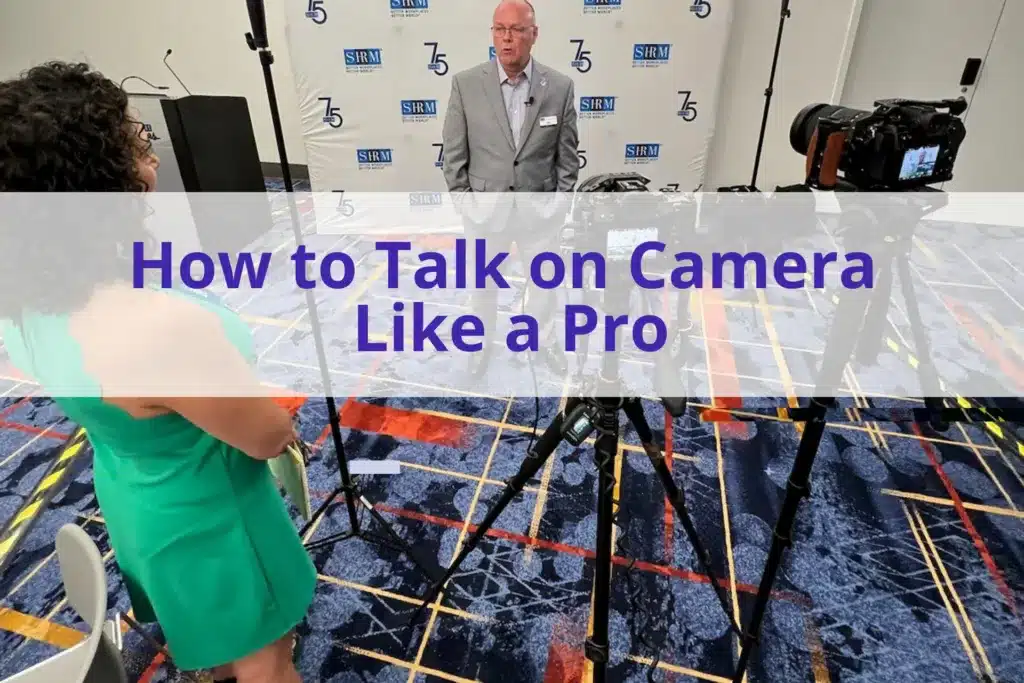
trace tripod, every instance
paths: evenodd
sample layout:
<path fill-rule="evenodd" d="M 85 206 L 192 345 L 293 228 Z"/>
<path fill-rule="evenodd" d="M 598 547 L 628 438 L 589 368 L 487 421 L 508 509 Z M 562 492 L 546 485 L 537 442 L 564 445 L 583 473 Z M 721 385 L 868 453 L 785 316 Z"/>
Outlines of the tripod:
<path fill-rule="evenodd" d="M 333 395 L 321 327 L 314 295 L 312 289 L 305 289 L 305 295 L 324 391 L 332 437 L 339 466 L 341 483 L 314 512 L 299 532 L 302 538 L 343 494 L 349 521 L 349 530 L 315 541 L 306 543 L 305 547 L 310 551 L 356 537 L 379 542 L 403 552 L 431 579 L 438 573 L 419 558 L 412 548 L 391 526 L 387 521 L 359 491 L 350 474 L 341 434 L 340 419 Z M 294 197 L 294 191 L 271 68 L 275 58 L 269 48 L 263 0 L 246 0 L 252 32 L 244 34 L 249 48 L 259 54 L 273 123 L 292 227 L 297 245 L 303 245 L 303 236 Z M 356 505 L 357 500 L 385 531 L 389 539 L 384 539 L 362 530 Z"/>
<path fill-rule="evenodd" d="M 770 104 L 774 89 L 774 85 L 785 22 L 792 15 L 789 8 L 790 0 L 782 0 L 779 22 L 768 84 L 764 92 L 765 100 L 762 114 L 762 118 L 750 184 L 746 186 L 741 185 L 719 188 L 720 191 L 748 192 L 758 192 L 757 185 L 757 180 L 764 143 L 770 108 Z"/>
<path fill-rule="evenodd" d="M 835 322 L 826 343 L 816 393 L 820 396 L 810 399 L 807 408 L 790 410 L 790 419 L 806 422 L 786 488 L 786 492 L 748 626 L 742 638 L 741 651 L 733 679 L 734 683 L 742 681 L 752 653 L 756 646 L 760 628 L 784 552 L 792 542 L 791 534 L 799 504 L 810 495 L 810 474 L 826 425 L 827 412 L 836 405 L 835 396 L 841 383 L 843 370 L 848 360 L 855 355 L 862 362 L 877 356 L 882 337 L 864 336 L 864 329 L 871 325 L 880 330 L 886 314 L 893 283 L 893 268 L 898 273 L 919 363 L 918 369 L 928 416 L 933 427 L 941 432 L 949 426 L 942 423 L 945 402 L 940 398 L 939 383 L 912 285 L 909 263 L 912 230 L 908 229 L 874 242 L 879 246 L 872 250 L 881 269 L 878 286 L 870 296 L 862 290 L 844 290 L 840 295 L 835 314 Z M 938 206 L 910 206 L 904 219 L 916 222 L 926 213 Z M 943 194 L 936 194 L 937 204 L 946 202 Z"/>
<path fill-rule="evenodd" d="M 598 387 L 593 396 L 568 398 L 564 409 L 558 413 L 528 452 L 517 473 L 507 481 L 501 495 L 455 557 L 443 577 L 430 588 L 409 624 L 415 623 L 431 602 L 438 598 L 448 580 L 457 573 L 462 563 L 484 538 L 502 512 L 542 468 L 563 440 L 574 446 L 581 446 L 595 431 L 594 457 L 598 472 L 596 552 L 593 591 L 593 631 L 585 642 L 585 655 L 594 665 L 594 682 L 601 683 L 606 680 L 609 656 L 608 627 L 609 623 L 611 567 L 613 558 L 615 460 L 618 454 L 620 411 L 624 413 L 636 432 L 644 451 L 654 468 L 666 497 L 677 516 L 735 632 L 739 635 L 739 629 L 731 618 L 725 591 L 713 572 L 711 560 L 686 509 L 684 494 L 675 483 L 660 448 L 654 442 L 654 436 L 638 397 L 621 398 L 601 390 L 601 384 L 612 386 L 606 378 L 618 378 L 618 353 L 606 352 L 603 356 Z M 686 411 L 686 398 L 662 398 L 662 403 L 673 418 L 681 417 Z M 630 291 L 619 288 L 605 291 L 615 299 Z"/>

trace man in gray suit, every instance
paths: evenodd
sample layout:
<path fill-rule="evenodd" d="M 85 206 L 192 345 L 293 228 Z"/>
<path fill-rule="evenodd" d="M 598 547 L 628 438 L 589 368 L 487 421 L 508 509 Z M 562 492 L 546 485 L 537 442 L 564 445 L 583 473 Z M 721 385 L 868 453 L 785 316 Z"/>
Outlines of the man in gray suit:
<path fill-rule="evenodd" d="M 530 254 L 557 249 L 560 232 L 579 173 L 578 134 L 573 81 L 569 77 L 535 61 L 530 54 L 539 32 L 533 7 L 527 0 L 501 0 L 494 11 L 491 32 L 497 58 L 454 75 L 442 135 L 444 150 L 443 172 L 449 192 L 460 198 L 467 240 L 486 236 L 489 253 L 508 250 L 514 241 L 525 269 Z M 541 330 L 541 354 L 548 366 L 560 374 L 568 368 L 564 355 L 556 349 L 553 334 L 555 292 L 530 286 L 528 293 L 529 313 L 548 327 Z M 495 328 L 497 291 L 474 291 L 473 308 L 492 334 Z M 489 339 L 476 372 L 482 373 L 493 350 Z M 477 200 L 473 193 L 503 193 Z M 535 193 L 550 193 L 548 201 Z"/>
<path fill-rule="evenodd" d="M 448 190 L 454 193 L 470 190 L 480 192 L 571 192 L 576 185 L 579 168 L 577 117 L 573 82 L 569 77 L 533 60 L 530 53 L 539 33 L 532 4 L 524 0 L 501 0 L 494 12 L 492 30 L 496 59 L 454 75 L 443 129 L 444 159 L 443 170 Z"/>

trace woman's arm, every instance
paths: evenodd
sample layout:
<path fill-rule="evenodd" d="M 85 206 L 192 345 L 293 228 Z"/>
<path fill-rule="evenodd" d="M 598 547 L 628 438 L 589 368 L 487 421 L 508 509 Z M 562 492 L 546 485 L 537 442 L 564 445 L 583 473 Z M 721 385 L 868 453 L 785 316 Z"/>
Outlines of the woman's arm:
<path fill-rule="evenodd" d="M 227 337 L 216 315 L 192 303 L 165 296 L 131 325 L 136 332 L 130 343 L 121 342 L 121 353 L 108 347 L 109 357 L 120 356 L 117 387 L 105 385 L 105 392 L 124 397 L 146 396 L 142 403 L 149 413 L 176 412 L 208 433 L 256 459 L 267 460 L 279 456 L 296 437 L 289 412 L 273 400 L 269 388 L 261 384 L 254 371 Z"/>

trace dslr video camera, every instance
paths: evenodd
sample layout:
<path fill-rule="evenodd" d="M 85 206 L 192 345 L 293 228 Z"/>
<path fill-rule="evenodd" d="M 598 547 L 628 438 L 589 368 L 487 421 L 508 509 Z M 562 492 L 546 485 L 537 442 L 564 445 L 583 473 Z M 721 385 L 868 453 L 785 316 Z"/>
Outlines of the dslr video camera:
<path fill-rule="evenodd" d="M 876 101 L 874 112 L 826 104 L 812 104 L 800 111 L 790 127 L 790 144 L 796 152 L 806 156 L 807 185 L 820 190 L 846 189 L 868 191 L 910 192 L 953 179 L 953 166 L 967 131 L 960 117 L 967 109 L 967 99 L 961 97 L 937 101 L 893 99 Z"/>

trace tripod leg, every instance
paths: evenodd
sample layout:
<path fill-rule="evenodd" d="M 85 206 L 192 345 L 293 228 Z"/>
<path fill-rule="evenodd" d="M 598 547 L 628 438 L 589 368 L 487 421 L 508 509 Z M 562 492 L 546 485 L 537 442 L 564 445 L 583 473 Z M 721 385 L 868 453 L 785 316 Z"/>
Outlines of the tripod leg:
<path fill-rule="evenodd" d="M 940 417 L 945 406 L 943 401 L 937 372 L 933 363 L 928 339 L 919 310 L 911 276 L 908 257 L 900 255 L 897 259 L 901 289 L 918 359 L 919 376 L 926 405 L 932 412 L 934 416 L 930 423 L 933 429 L 940 432 L 947 431 L 950 423 L 942 421 Z"/>
<path fill-rule="evenodd" d="M 644 450 L 658 475 L 667 497 L 683 527 L 699 561 L 713 588 L 733 630 L 738 636 L 742 636 L 741 631 L 732 616 L 724 588 L 714 573 L 710 555 L 701 541 L 691 518 L 686 510 L 684 495 L 675 482 L 666 464 L 661 450 L 654 442 L 654 436 L 643 412 L 642 405 L 638 399 L 628 399 L 624 406 L 624 411 L 636 430 Z"/>
<path fill-rule="evenodd" d="M 893 279 L 891 260 L 887 259 L 882 259 L 877 280 L 872 295 L 865 305 L 863 313 L 863 329 L 877 333 L 860 335 L 855 352 L 858 361 L 865 364 L 875 363 L 881 350 L 883 333 L 881 331 L 887 325 L 887 314 L 891 304 L 891 298 Z"/>
<path fill-rule="evenodd" d="M 579 403 L 579 399 L 571 399 L 567 401 L 565 410 L 557 415 L 539 438 L 524 460 L 518 472 L 507 482 L 499 498 L 489 510 L 484 519 L 466 541 L 458 554 L 442 577 L 431 586 L 418 609 L 411 619 L 410 624 L 415 623 L 429 604 L 440 595 L 446 582 L 457 572 L 462 562 L 476 547 L 514 497 L 520 493 L 527 483 L 543 466 L 562 440 L 562 428 L 565 416 Z"/>
<path fill-rule="evenodd" d="M 598 436 L 595 445 L 595 459 L 598 469 L 598 497 L 595 569 L 593 591 L 593 630 L 585 645 L 585 655 L 593 664 L 593 683 L 605 683 L 609 656 L 608 626 L 609 621 L 613 523 L 614 517 L 615 460 L 617 456 L 619 436 L 618 421 L 618 399 L 601 400 L 604 407 L 601 417 Z"/>
<path fill-rule="evenodd" d="M 774 530 L 772 543 L 753 607 L 750 621 L 741 641 L 741 651 L 733 681 L 738 683 L 742 681 L 752 652 L 757 643 L 761 625 L 778 569 L 785 551 L 791 543 L 792 529 L 800 502 L 810 494 L 809 481 L 813 465 L 826 425 L 827 411 L 835 405 L 843 370 L 857 344 L 867 300 L 863 294 L 850 290 L 841 293 L 823 355 L 816 391 L 821 398 L 811 398 L 806 411 L 806 424 L 798 446 L 795 461 L 789 477 L 781 511 Z"/>
<path fill-rule="evenodd" d="M 812 467 L 826 424 L 824 419 L 828 408 L 835 399 L 812 399 L 809 407 L 810 415 L 799 444 L 794 465 L 787 483 L 786 495 L 773 535 L 773 539 L 752 612 L 751 619 L 742 640 L 742 648 L 733 681 L 737 683 L 742 681 L 751 654 L 758 639 L 760 627 L 768 604 L 774 581 L 784 553 L 792 541 L 791 533 L 800 502 L 810 494 L 809 481 Z"/>

